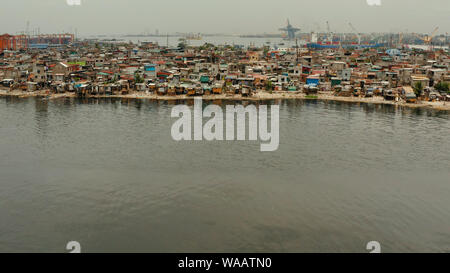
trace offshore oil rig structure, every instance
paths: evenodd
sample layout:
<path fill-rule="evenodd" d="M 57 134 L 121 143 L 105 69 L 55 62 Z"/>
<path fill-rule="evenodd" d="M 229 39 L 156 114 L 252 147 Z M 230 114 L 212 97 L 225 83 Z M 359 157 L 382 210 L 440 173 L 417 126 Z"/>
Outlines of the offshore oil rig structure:
<path fill-rule="evenodd" d="M 0 52 L 7 50 L 11 50 L 15 51 L 17 50 L 33 48 L 44 49 L 51 47 L 56 47 L 73 43 L 75 39 L 75 35 L 68 33 L 64 33 L 60 34 L 46 34 L 24 35 L 26 34 L 14 35 L 6 34 L 0 35 Z"/>

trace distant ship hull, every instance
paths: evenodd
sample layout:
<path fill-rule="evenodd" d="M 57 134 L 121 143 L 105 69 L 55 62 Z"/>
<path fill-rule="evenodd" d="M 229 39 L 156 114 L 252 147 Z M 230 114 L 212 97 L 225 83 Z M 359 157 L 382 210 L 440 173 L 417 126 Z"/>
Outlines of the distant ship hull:
<path fill-rule="evenodd" d="M 344 48 L 353 48 L 357 47 L 366 48 L 377 48 L 386 46 L 387 45 L 382 43 L 372 44 L 360 44 L 362 45 L 354 44 L 339 44 L 333 43 L 333 44 L 313 43 L 307 43 L 307 45 L 305 45 L 309 48 L 316 49 L 331 49 L 340 48 L 341 46 Z"/>
<path fill-rule="evenodd" d="M 203 39 L 201 35 L 189 35 L 184 39 L 189 40 L 201 40 Z"/>

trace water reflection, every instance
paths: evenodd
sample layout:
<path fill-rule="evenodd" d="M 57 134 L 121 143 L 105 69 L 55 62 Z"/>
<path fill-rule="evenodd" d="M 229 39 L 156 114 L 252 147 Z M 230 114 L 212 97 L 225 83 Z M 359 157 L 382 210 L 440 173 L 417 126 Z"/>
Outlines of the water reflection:
<path fill-rule="evenodd" d="M 41 99 L 37 97 L 34 101 L 35 105 L 35 117 L 36 130 L 37 134 L 40 138 L 45 140 L 46 137 L 49 124 L 48 115 L 48 100 Z"/>
<path fill-rule="evenodd" d="M 427 109 L 420 110 L 389 105 L 309 100 L 237 101 L 221 100 L 203 101 L 204 105 L 255 104 L 280 104 L 280 149 L 272 153 L 260 153 L 258 143 L 242 141 L 178 142 L 171 140 L 170 129 L 173 121 L 170 117 L 172 106 L 183 103 L 192 106 L 193 100 L 164 101 L 141 99 L 81 99 L 71 98 L 52 100 L 1 98 L 0 103 L 0 171 L 2 175 L 0 197 L 0 251 L 63 251 L 66 242 L 75 238 L 83 243 L 84 251 L 167 252 L 231 252 L 235 251 L 290 252 L 366 252 L 365 244 L 373 238 L 381 242 L 384 251 L 447 251 L 450 244 L 450 186 L 448 182 L 450 155 L 450 126 L 449 113 Z"/>

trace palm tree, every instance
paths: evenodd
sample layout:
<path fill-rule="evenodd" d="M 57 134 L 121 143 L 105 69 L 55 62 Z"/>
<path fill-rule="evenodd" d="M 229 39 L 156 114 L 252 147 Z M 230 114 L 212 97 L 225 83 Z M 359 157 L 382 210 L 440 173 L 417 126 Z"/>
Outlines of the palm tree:
<path fill-rule="evenodd" d="M 440 82 L 435 85 L 435 89 L 439 91 L 444 91 L 449 92 L 450 88 L 449 87 L 449 83 L 445 82 Z"/>
<path fill-rule="evenodd" d="M 273 89 L 273 85 L 271 81 L 269 81 L 271 80 L 267 81 L 265 87 L 266 91 L 272 91 Z"/>
<path fill-rule="evenodd" d="M 416 82 L 413 88 L 415 93 L 417 97 L 421 96 L 423 89 L 424 89 L 423 84 L 420 80 L 419 82 Z"/>

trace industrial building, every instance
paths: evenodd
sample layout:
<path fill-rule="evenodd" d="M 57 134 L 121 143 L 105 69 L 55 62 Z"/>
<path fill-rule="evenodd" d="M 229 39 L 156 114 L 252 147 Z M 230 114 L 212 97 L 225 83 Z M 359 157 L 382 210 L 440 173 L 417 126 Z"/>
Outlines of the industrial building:
<path fill-rule="evenodd" d="M 49 46 L 56 45 L 68 45 L 74 41 L 74 34 L 43 34 L 28 36 L 30 35 L 14 35 L 6 34 L 0 35 L 0 52 L 7 50 L 18 50 L 30 48 L 45 48 Z"/>
<path fill-rule="evenodd" d="M 4 35 L 0 35 L 0 52 L 4 51 L 5 50 L 17 50 L 24 49 L 28 48 L 28 42 L 29 42 L 26 35 L 17 35 L 15 36 L 7 34 L 2 34 Z"/>

